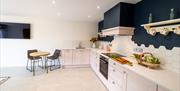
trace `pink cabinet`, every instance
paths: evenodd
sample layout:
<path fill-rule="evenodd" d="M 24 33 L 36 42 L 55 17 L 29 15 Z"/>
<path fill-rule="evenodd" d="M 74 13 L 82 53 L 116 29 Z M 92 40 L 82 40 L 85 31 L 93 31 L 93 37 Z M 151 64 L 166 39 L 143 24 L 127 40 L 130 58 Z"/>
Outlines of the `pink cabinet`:
<path fill-rule="evenodd" d="M 62 53 L 63 65 L 65 66 L 69 66 L 84 65 L 89 65 L 90 63 L 90 50 L 88 49 L 64 49 L 63 51 L 62 49 Z"/>
<path fill-rule="evenodd" d="M 73 50 L 69 49 L 64 49 L 66 50 L 62 50 L 62 53 L 63 65 L 72 65 L 73 63 Z"/>
<path fill-rule="evenodd" d="M 78 50 L 74 50 L 73 53 L 73 64 L 76 65 L 83 65 L 90 64 L 89 59 L 90 61 L 90 51 L 87 49 L 76 49 Z"/>

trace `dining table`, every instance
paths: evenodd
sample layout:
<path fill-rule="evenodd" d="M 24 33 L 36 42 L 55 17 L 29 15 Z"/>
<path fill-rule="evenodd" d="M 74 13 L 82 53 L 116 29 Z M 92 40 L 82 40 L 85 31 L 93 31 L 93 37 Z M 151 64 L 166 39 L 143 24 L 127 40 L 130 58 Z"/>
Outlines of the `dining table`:
<path fill-rule="evenodd" d="M 44 64 L 46 72 L 48 73 L 48 68 L 47 63 L 48 59 L 47 61 L 47 56 L 51 54 L 48 52 L 43 51 L 39 51 L 37 52 L 30 53 L 30 57 L 31 56 L 34 58 L 39 57 L 43 57 L 43 60 L 41 60 L 45 62 L 45 64 Z M 33 66 L 32 73 L 33 71 L 33 76 L 35 76 L 35 60 L 33 60 Z"/>

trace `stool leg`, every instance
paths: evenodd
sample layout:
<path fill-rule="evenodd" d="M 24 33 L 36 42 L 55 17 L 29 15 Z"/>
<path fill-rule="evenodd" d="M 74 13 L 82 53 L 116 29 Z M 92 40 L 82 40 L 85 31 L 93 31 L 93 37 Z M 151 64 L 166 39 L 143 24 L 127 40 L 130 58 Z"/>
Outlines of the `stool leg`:
<path fill-rule="evenodd" d="M 42 65 L 42 69 L 44 69 L 43 62 L 42 58 L 41 60 Z"/>
<path fill-rule="evenodd" d="M 48 66 L 47 62 L 48 60 L 45 56 L 45 68 L 48 74 Z"/>
<path fill-rule="evenodd" d="M 27 61 L 26 68 L 28 70 L 29 58 Z"/>
<path fill-rule="evenodd" d="M 33 59 L 33 76 L 35 76 L 35 61 Z"/>
<path fill-rule="evenodd" d="M 58 57 L 59 68 L 61 68 L 61 64 L 59 59 Z"/>

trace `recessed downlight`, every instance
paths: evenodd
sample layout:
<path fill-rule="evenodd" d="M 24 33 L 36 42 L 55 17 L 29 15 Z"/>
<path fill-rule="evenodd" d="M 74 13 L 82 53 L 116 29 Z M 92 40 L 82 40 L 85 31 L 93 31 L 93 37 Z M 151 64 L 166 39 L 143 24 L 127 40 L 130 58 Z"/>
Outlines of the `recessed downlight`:
<path fill-rule="evenodd" d="M 100 9 L 101 8 L 98 4 L 97 7 L 97 9 Z"/>
<path fill-rule="evenodd" d="M 54 0 L 52 0 L 52 4 L 55 4 L 57 2 Z"/>
<path fill-rule="evenodd" d="M 91 15 L 88 15 L 88 18 L 91 18 Z"/>

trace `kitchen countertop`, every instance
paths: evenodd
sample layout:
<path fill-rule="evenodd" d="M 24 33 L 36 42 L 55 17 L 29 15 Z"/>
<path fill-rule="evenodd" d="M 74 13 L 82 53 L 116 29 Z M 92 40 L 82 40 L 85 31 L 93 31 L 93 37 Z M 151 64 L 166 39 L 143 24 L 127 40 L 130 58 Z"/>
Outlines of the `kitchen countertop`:
<path fill-rule="evenodd" d="M 170 71 L 165 69 L 159 68 L 161 69 L 150 69 L 137 64 L 136 60 L 134 58 L 130 57 L 122 57 L 125 58 L 125 59 L 130 61 L 133 62 L 133 66 L 125 65 L 123 65 L 121 66 L 129 70 L 134 72 L 143 77 L 150 80 L 151 81 L 161 86 L 170 90 L 171 91 L 180 91 L 180 74 L 173 72 Z M 91 50 L 95 51 L 100 54 L 103 53 L 108 53 L 106 52 L 110 53 L 109 52 L 104 50 L 98 49 L 93 49 Z"/>

